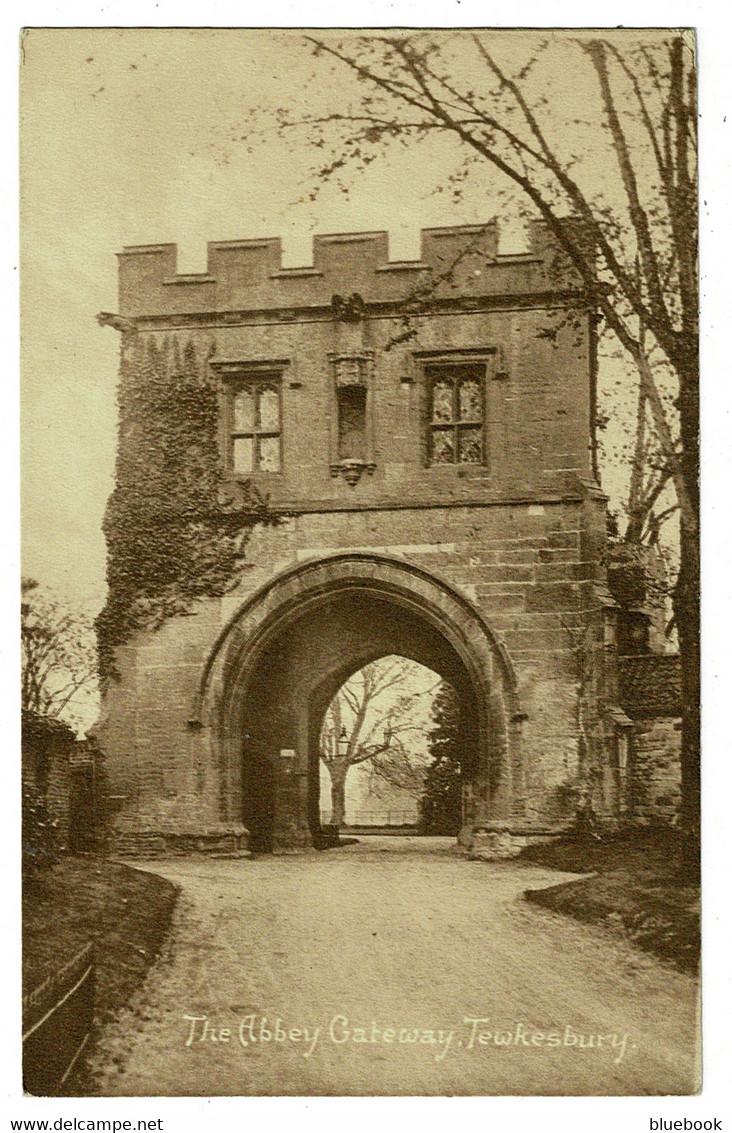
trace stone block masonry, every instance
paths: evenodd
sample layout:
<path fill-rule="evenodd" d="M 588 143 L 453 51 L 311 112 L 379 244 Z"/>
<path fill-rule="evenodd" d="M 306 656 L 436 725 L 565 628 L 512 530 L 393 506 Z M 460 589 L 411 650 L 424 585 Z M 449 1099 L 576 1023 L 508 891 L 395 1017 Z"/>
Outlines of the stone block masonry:
<path fill-rule="evenodd" d="M 312 266 L 282 269 L 277 239 L 211 243 L 205 274 L 178 276 L 173 244 L 128 248 L 119 256 L 120 310 L 117 321 L 131 350 L 152 343 L 172 357 L 196 357 L 201 380 L 215 387 L 219 410 L 218 453 L 221 490 L 234 508 L 253 483 L 281 522 L 251 531 L 240 576 L 225 597 L 202 596 L 186 616 L 171 616 L 155 631 L 141 631 L 117 651 L 118 679 L 108 689 L 100 734 L 118 803 L 117 828 L 129 848 L 136 837 L 182 847 L 251 836 L 261 848 L 284 849 L 317 841 L 318 734 L 327 702 L 345 678 L 375 656 L 402 652 L 440 672 L 459 691 L 470 760 L 465 789 L 463 842 L 494 831 L 516 838 L 560 830 L 573 820 L 572 791 L 588 764 L 579 733 L 593 734 L 580 710 L 576 641 L 600 624 L 596 585 L 604 579 L 605 500 L 594 478 L 595 323 L 577 280 L 541 224 L 534 225 L 527 255 L 499 256 L 496 225 L 424 231 L 419 261 L 390 263 L 385 232 L 315 237 Z"/>
<path fill-rule="evenodd" d="M 679 758 L 681 720 L 668 717 L 659 717 L 654 719 L 642 719 L 635 723 L 633 742 L 633 790 L 632 807 L 634 820 L 645 825 L 665 825 L 674 820 L 679 813 L 681 790 Z"/>

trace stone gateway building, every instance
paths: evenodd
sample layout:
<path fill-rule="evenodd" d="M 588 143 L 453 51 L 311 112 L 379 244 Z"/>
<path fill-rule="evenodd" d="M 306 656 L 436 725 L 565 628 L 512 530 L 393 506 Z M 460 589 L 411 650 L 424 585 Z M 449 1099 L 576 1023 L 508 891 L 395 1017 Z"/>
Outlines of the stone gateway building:
<path fill-rule="evenodd" d="M 206 593 L 187 580 L 189 600 L 146 621 L 138 594 L 134 618 L 116 635 L 98 735 L 105 752 L 117 849 L 144 852 L 233 847 L 276 850 L 319 844 L 319 735 L 328 703 L 345 680 L 369 661 L 395 653 L 427 665 L 452 685 L 460 699 L 463 758 L 463 845 L 477 853 L 505 852 L 569 826 L 583 809 L 614 823 L 649 805 L 635 790 L 653 791 L 655 756 L 645 727 L 646 770 L 633 776 L 633 721 L 619 704 L 618 605 L 606 586 L 606 501 L 598 486 L 595 462 L 595 322 L 578 280 L 543 226 L 536 223 L 526 255 L 500 255 L 496 225 L 424 230 L 419 261 L 390 262 L 386 232 L 317 236 L 312 267 L 282 268 L 278 239 L 211 243 L 205 275 L 178 275 L 173 244 L 127 248 L 119 257 L 120 314 L 99 317 L 122 331 L 121 423 L 117 489 L 106 520 L 113 588 L 115 528 L 134 452 L 155 460 L 154 417 L 177 411 L 186 380 L 213 396 L 215 506 L 236 515 L 252 486 L 266 499 L 269 519 L 245 530 L 236 567 Z M 129 388 L 154 372 L 172 393 L 137 419 Z M 193 517 L 181 548 L 210 530 Z M 203 451 L 190 421 L 185 452 Z M 633 615 L 645 634 L 649 615 L 637 603 Z"/>

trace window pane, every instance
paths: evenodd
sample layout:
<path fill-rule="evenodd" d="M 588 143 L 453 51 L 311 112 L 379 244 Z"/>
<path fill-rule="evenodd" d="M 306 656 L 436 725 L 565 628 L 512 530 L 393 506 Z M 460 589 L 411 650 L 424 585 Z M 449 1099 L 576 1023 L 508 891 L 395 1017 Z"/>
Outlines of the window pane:
<path fill-rule="evenodd" d="M 448 430 L 433 430 L 432 439 L 432 463 L 446 463 L 450 464 L 454 462 L 454 437 L 452 429 Z"/>
<path fill-rule="evenodd" d="M 433 421 L 437 423 L 444 422 L 451 422 L 453 419 L 453 389 L 451 381 L 441 380 L 434 383 L 433 390 Z"/>
<path fill-rule="evenodd" d="M 259 428 L 265 432 L 279 432 L 280 427 L 279 396 L 277 392 L 270 388 L 266 388 L 259 393 Z"/>
<path fill-rule="evenodd" d="M 253 394 L 251 390 L 246 389 L 242 389 L 235 394 L 234 401 L 234 419 L 233 432 L 252 432 L 254 428 L 254 409 Z"/>
<path fill-rule="evenodd" d="M 482 421 L 481 391 L 480 384 L 474 379 L 462 381 L 459 391 L 459 399 L 460 421 Z"/>
<path fill-rule="evenodd" d="M 259 457 L 258 466 L 260 471 L 269 472 L 278 472 L 280 469 L 280 441 L 279 436 L 263 437 L 259 437 Z"/>
<path fill-rule="evenodd" d="M 253 437 L 237 437 L 233 439 L 233 465 L 235 473 L 251 473 L 253 470 Z"/>
<path fill-rule="evenodd" d="M 482 459 L 482 441 L 480 428 L 461 428 L 459 432 L 459 463 L 480 463 Z"/>

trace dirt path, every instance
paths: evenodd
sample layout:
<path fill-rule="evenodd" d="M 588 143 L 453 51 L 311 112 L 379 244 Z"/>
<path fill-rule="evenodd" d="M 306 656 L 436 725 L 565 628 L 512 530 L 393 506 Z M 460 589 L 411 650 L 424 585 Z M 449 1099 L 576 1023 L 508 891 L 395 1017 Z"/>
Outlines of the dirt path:
<path fill-rule="evenodd" d="M 294 1095 L 675 1094 L 694 1091 L 696 982 L 598 930 L 525 905 L 522 890 L 558 883 L 569 875 L 514 863 L 467 862 L 450 851 L 447 841 L 380 838 L 324 853 L 241 861 L 181 860 L 149 863 L 149 867 L 183 887 L 168 956 L 153 970 L 139 1003 L 105 1031 L 97 1054 L 99 1095 Z"/>

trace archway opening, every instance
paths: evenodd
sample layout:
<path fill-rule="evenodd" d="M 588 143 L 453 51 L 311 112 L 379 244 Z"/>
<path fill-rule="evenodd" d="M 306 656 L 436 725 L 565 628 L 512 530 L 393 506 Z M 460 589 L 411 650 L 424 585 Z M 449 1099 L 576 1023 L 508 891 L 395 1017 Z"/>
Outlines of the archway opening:
<path fill-rule="evenodd" d="M 299 845 L 327 845 L 329 833 L 323 831 L 320 809 L 321 740 L 324 722 L 334 697 L 355 674 L 386 657 L 399 656 L 405 664 L 431 671 L 433 685 L 441 679 L 447 681 L 460 699 L 462 719 L 473 722 L 473 729 L 464 728 L 464 767 L 474 770 L 478 762 L 481 705 L 472 679 L 458 654 L 437 628 L 430 625 L 418 612 L 360 588 L 350 588 L 326 595 L 301 609 L 258 653 L 250 669 L 241 720 L 242 752 L 242 819 L 250 831 L 252 848 L 259 852 Z"/>
<path fill-rule="evenodd" d="M 320 733 L 320 827 L 331 836 L 344 831 L 458 835 L 462 818 L 462 717 L 456 690 L 435 671 L 407 657 L 393 654 L 374 660 L 350 676 L 336 692 L 326 710 Z"/>
<path fill-rule="evenodd" d="M 396 656 L 425 667 L 453 689 L 459 706 L 463 800 L 463 836 L 511 813 L 524 781 L 518 737 L 515 677 L 505 652 L 465 598 L 412 564 L 372 555 L 349 553 L 295 567 L 252 597 L 226 628 L 204 674 L 210 724 L 211 756 L 218 768 L 219 812 L 223 821 L 243 822 L 251 833 L 250 848 L 256 851 L 281 850 L 323 844 L 321 809 L 321 734 L 330 703 L 346 682 L 367 665 Z"/>

